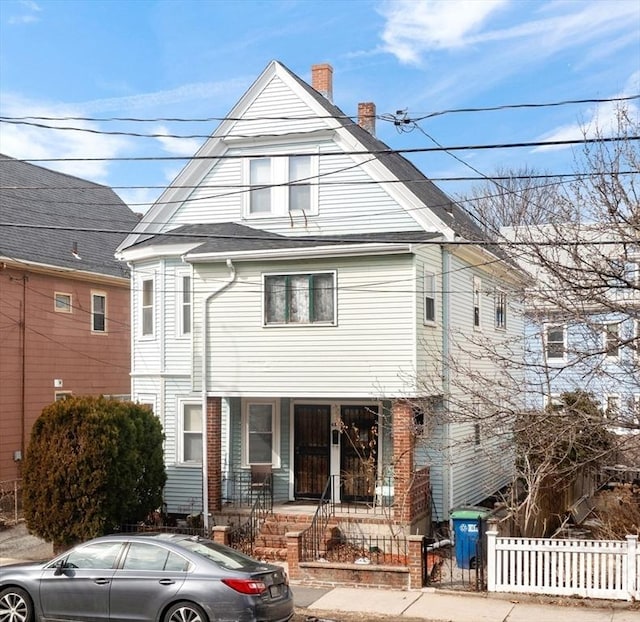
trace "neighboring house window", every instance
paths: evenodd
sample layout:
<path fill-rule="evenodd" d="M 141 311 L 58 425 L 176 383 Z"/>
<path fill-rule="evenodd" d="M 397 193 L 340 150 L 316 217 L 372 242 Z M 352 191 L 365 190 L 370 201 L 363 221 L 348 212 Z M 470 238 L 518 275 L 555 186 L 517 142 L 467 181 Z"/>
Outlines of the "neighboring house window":
<path fill-rule="evenodd" d="M 633 410 L 634 420 L 636 424 L 640 423 L 640 394 L 635 394 L 633 397 Z"/>
<path fill-rule="evenodd" d="M 335 272 L 324 273 L 264 275 L 264 294 L 265 324 L 307 324 L 314 323 L 331 324 L 335 322 Z"/>
<path fill-rule="evenodd" d="M 55 391 L 54 393 L 54 397 L 55 401 L 60 401 L 72 396 L 72 392 L 70 391 Z"/>
<path fill-rule="evenodd" d="M 245 455 L 247 464 L 272 464 L 276 466 L 277 457 L 278 423 L 275 402 L 248 402 L 246 406 L 244 427 L 245 431 Z"/>
<path fill-rule="evenodd" d="M 291 156 L 289 159 L 289 211 L 294 211 L 299 210 L 310 211 L 311 205 L 311 188 L 310 184 L 311 168 L 311 156 Z"/>
<path fill-rule="evenodd" d="M 181 280 L 182 286 L 180 301 L 181 335 L 187 335 L 191 333 L 192 309 L 192 301 L 191 280 L 191 276 L 183 276 Z"/>
<path fill-rule="evenodd" d="M 435 275 L 429 272 L 425 272 L 424 277 L 424 323 L 430 323 L 435 322 Z"/>
<path fill-rule="evenodd" d="M 202 463 L 203 455 L 203 432 L 202 409 L 201 404 L 187 403 L 181 403 L 181 409 L 182 449 L 181 462 L 186 463 Z"/>
<path fill-rule="evenodd" d="M 565 356 L 565 327 L 561 325 L 547 325 L 545 333 L 545 339 L 546 357 L 548 360 L 557 359 L 563 359 Z"/>
<path fill-rule="evenodd" d="M 506 292 L 497 289 L 495 296 L 495 327 L 498 329 L 506 329 L 507 313 L 507 296 Z"/>
<path fill-rule="evenodd" d="M 287 216 L 293 212 L 302 212 L 306 215 L 317 213 L 317 200 L 318 195 L 317 180 L 318 161 L 315 155 L 283 155 L 276 157 L 246 158 L 244 173 L 249 190 L 245 200 L 245 217 Z"/>
<path fill-rule="evenodd" d="M 473 326 L 478 329 L 481 325 L 481 279 L 474 277 L 473 280 Z"/>
<path fill-rule="evenodd" d="M 106 294 L 92 294 L 92 332 L 106 332 Z"/>
<path fill-rule="evenodd" d="M 154 329 L 154 283 L 152 279 L 147 279 L 142 281 L 142 335 L 145 336 L 153 335 Z"/>
<path fill-rule="evenodd" d="M 605 344 L 603 344 L 607 358 L 618 358 L 620 351 L 620 324 L 616 323 L 606 324 L 604 330 L 603 339 Z"/>
<path fill-rule="evenodd" d="M 55 305 L 54 307 L 56 312 L 67 313 L 72 313 L 72 298 L 71 294 L 55 292 Z"/>
<path fill-rule="evenodd" d="M 620 410 L 620 399 L 618 395 L 607 395 L 605 401 L 605 417 L 611 421 L 615 421 L 618 419 Z"/>

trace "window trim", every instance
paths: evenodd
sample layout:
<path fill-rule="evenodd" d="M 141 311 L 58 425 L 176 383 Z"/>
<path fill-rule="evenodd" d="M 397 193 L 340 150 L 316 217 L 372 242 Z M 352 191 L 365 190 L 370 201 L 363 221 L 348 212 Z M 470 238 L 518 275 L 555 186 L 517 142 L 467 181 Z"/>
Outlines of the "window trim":
<path fill-rule="evenodd" d="M 507 291 L 498 287 L 495 292 L 494 303 L 494 321 L 496 330 L 507 331 L 507 310 L 508 306 L 507 299 Z"/>
<path fill-rule="evenodd" d="M 263 405 L 267 404 L 271 406 L 272 428 L 272 457 L 271 466 L 275 469 L 280 468 L 281 464 L 280 445 L 281 440 L 280 427 L 280 407 L 279 400 L 275 399 L 248 398 L 242 400 L 242 439 L 241 458 L 243 467 L 248 468 L 253 464 L 269 464 L 267 463 L 252 463 L 249 459 L 249 410 L 252 405 Z"/>
<path fill-rule="evenodd" d="M 259 219 L 288 218 L 297 214 L 314 215 L 319 214 L 319 158 L 317 153 L 283 153 L 255 156 L 249 155 L 243 159 L 242 171 L 243 179 L 243 186 L 247 188 L 247 192 L 243 193 L 243 218 L 249 220 Z M 290 179 L 290 158 L 308 156 L 310 160 L 310 173 L 308 178 L 310 191 L 309 196 L 309 208 L 290 209 L 290 187 L 297 184 Z M 264 159 L 270 162 L 269 184 L 252 184 L 251 179 L 251 161 Z M 259 189 L 270 188 L 269 212 L 251 212 L 252 189 L 253 185 Z M 303 178 L 300 183 L 306 183 L 307 178 Z"/>
<path fill-rule="evenodd" d="M 426 325 L 436 325 L 436 274 L 430 271 L 424 271 L 423 276 L 423 323 Z M 432 305 L 433 317 L 431 318 L 427 316 L 427 300 L 432 300 Z M 427 284 L 430 279 L 430 286 Z"/>
<path fill-rule="evenodd" d="M 152 276 L 151 278 L 142 278 L 140 282 L 140 336 L 144 339 L 151 339 L 155 337 L 155 280 Z M 145 306 L 145 284 L 151 283 L 151 303 Z M 145 311 L 150 311 L 150 331 L 145 332 Z"/>
<path fill-rule="evenodd" d="M 557 323 L 548 323 L 544 324 L 543 343 L 544 360 L 547 362 L 559 362 L 566 361 L 567 353 L 567 328 L 565 324 Z M 553 356 L 549 356 L 549 334 L 552 329 L 562 329 L 562 356 L 558 357 Z M 558 340 L 551 343 L 560 343 Z"/>
<path fill-rule="evenodd" d="M 621 322 L 607 322 L 603 324 L 602 335 L 602 345 L 605 358 L 610 361 L 619 361 L 621 354 L 620 336 L 621 336 Z M 609 330 L 611 326 L 616 327 L 615 338 L 616 342 L 615 346 L 616 354 L 609 354 L 609 336 L 613 333 Z"/>
<path fill-rule="evenodd" d="M 303 327 L 337 326 L 337 270 L 314 270 L 312 271 L 282 272 L 268 272 L 262 273 L 262 324 L 264 328 Z M 333 280 L 333 291 L 332 314 L 333 316 L 331 321 L 286 322 L 269 322 L 267 316 L 267 279 L 271 277 L 281 277 L 302 276 L 306 275 L 310 277 L 316 275 L 331 275 Z"/>
<path fill-rule="evenodd" d="M 193 279 L 190 272 L 179 272 L 175 275 L 178 282 L 178 286 L 176 290 L 176 316 L 177 320 L 176 324 L 177 332 L 177 336 L 181 338 L 190 338 L 193 331 Z M 189 310 L 189 331 L 185 330 L 184 314 L 187 306 Z M 185 279 L 189 279 L 189 299 L 187 303 L 184 299 L 185 293 Z"/>
<path fill-rule="evenodd" d="M 107 321 L 107 293 L 102 291 L 95 291 L 91 290 L 91 332 L 95 334 L 105 334 L 108 332 Z M 96 328 L 95 320 L 97 316 L 95 309 L 95 298 L 98 297 L 104 299 L 103 322 L 103 327 L 102 331 Z"/>
<path fill-rule="evenodd" d="M 177 417 L 178 415 L 177 430 L 178 434 L 176 446 L 177 453 L 176 460 L 179 465 L 192 467 L 197 466 L 202 466 L 205 459 L 204 452 L 204 436 L 205 432 L 204 425 L 204 419 L 201 400 L 185 398 L 178 398 Z M 194 406 L 198 407 L 200 414 L 200 422 L 201 428 L 200 433 L 202 458 L 200 461 L 194 460 L 185 460 L 185 434 L 197 434 L 197 431 L 190 431 L 185 430 L 185 408 Z"/>
<path fill-rule="evenodd" d="M 472 317 L 474 330 L 481 330 L 482 326 L 482 282 L 480 277 L 474 276 L 472 280 L 473 287 L 472 300 L 472 311 L 473 315 Z"/>
<path fill-rule="evenodd" d="M 54 312 L 60 313 L 71 314 L 73 311 L 73 297 L 70 293 L 54 291 Z M 68 305 L 65 307 L 58 307 L 58 297 L 66 297 L 68 300 Z"/>

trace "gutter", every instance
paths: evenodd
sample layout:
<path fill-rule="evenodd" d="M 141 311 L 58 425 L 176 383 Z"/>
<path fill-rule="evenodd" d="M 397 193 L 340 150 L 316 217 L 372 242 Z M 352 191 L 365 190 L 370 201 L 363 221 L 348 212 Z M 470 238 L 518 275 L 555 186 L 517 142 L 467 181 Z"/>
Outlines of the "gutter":
<path fill-rule="evenodd" d="M 208 451 L 207 428 L 207 350 L 206 346 L 207 342 L 208 308 L 209 302 L 215 297 L 232 285 L 236 278 L 236 271 L 231 259 L 227 258 L 226 264 L 230 271 L 228 278 L 222 285 L 208 295 L 203 303 L 202 320 L 202 353 L 201 370 L 202 376 L 201 380 L 202 390 L 202 411 L 203 433 L 202 439 L 203 449 L 202 476 L 203 474 L 203 519 L 205 529 L 209 530 L 210 516 L 208 509 L 209 505 L 208 486 L 208 462 L 207 457 Z"/>

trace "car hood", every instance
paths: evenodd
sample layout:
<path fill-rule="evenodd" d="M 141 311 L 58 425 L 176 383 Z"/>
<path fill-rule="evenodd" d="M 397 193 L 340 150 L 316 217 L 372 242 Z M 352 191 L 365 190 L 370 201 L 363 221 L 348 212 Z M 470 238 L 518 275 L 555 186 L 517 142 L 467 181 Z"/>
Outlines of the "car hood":
<path fill-rule="evenodd" d="M 41 561 L 23 561 L 6 564 L 0 566 L 0 579 L 7 572 L 9 572 L 13 569 L 40 568 L 44 567 L 44 565 L 50 560 L 45 560 Z"/>

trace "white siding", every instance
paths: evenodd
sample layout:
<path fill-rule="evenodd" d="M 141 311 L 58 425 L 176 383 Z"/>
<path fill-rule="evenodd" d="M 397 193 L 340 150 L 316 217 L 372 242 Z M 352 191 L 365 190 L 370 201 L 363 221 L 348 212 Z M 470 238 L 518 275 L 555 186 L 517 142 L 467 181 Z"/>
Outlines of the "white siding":
<path fill-rule="evenodd" d="M 209 303 L 208 390 L 219 395 L 250 395 L 334 397 L 404 395 L 411 392 L 415 371 L 414 279 L 412 256 L 358 258 L 298 263 L 276 262 L 263 266 L 253 263 L 237 263 L 236 268 L 238 276 L 234 284 Z M 337 270 L 338 303 L 338 326 L 295 325 L 265 328 L 262 323 L 262 289 L 261 268 L 273 271 Z M 197 284 L 198 291 L 211 290 L 227 275 L 222 268 L 197 269 L 197 279 L 205 278 L 211 285 Z M 199 360 L 201 314 L 200 310 L 196 316 L 195 360 Z"/>

